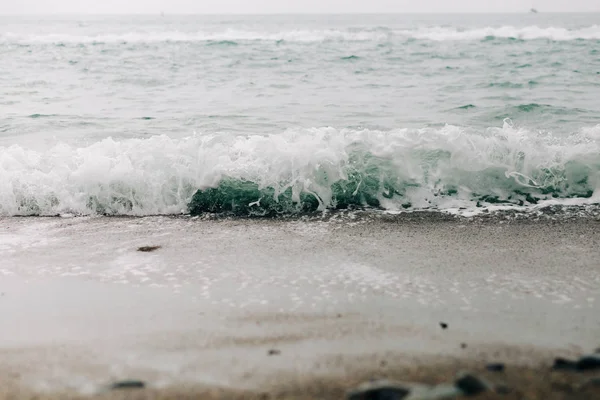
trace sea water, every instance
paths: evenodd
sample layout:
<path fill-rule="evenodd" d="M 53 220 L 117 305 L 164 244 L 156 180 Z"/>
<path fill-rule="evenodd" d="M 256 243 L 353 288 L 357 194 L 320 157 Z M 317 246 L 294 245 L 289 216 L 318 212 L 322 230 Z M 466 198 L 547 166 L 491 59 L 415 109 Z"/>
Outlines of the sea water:
<path fill-rule="evenodd" d="M 0 215 L 147 215 L 215 212 L 248 215 L 272 215 L 345 208 L 364 208 L 395 211 L 425 209 L 474 209 L 496 204 L 527 208 L 545 201 L 592 203 L 600 201 L 600 14 L 514 14 L 510 15 L 316 15 L 274 16 L 54 16 L 0 17 Z"/>

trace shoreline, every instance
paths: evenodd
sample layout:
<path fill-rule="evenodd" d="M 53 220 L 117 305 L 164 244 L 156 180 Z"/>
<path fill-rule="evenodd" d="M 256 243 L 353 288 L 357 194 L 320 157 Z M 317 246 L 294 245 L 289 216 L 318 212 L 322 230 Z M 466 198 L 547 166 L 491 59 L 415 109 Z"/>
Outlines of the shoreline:
<path fill-rule="evenodd" d="M 15 218 L 91 218 L 126 219 L 160 218 L 185 219 L 218 221 L 222 220 L 275 221 L 287 222 L 285 221 L 328 221 L 338 219 L 361 219 L 409 221 L 415 219 L 423 219 L 444 221 L 453 220 L 473 221 L 508 220 L 540 221 L 584 219 L 600 220 L 600 203 L 596 202 L 587 203 L 575 198 L 572 202 L 544 201 L 534 205 L 524 206 L 502 204 L 498 205 L 489 205 L 472 208 L 462 207 L 458 208 L 438 209 L 390 210 L 382 209 L 353 207 L 345 209 L 328 209 L 321 211 L 261 215 L 247 214 L 238 214 L 230 212 L 214 213 L 205 212 L 197 214 L 186 213 L 176 214 L 159 214 L 137 215 L 115 214 L 85 214 L 61 213 L 54 215 L 0 215 L 0 221 Z"/>

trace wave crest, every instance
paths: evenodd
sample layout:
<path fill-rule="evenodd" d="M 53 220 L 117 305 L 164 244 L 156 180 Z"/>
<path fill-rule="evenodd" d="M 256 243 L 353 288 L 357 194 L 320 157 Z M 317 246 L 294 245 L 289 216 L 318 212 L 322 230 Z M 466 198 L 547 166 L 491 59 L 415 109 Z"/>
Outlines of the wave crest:
<path fill-rule="evenodd" d="M 26 35 L 7 32 L 0 34 L 0 42 L 11 43 L 72 44 L 127 43 L 184 42 L 215 42 L 262 41 L 282 42 L 365 41 L 393 41 L 399 39 L 415 39 L 433 41 L 464 41 L 475 40 L 492 41 L 496 39 L 508 39 L 529 40 L 544 39 L 558 41 L 587 40 L 600 40 L 600 26 L 595 25 L 574 29 L 559 27 L 540 27 L 536 26 L 516 27 L 512 26 L 469 28 L 459 28 L 434 26 L 415 29 L 395 30 L 387 28 L 368 29 L 322 30 L 295 30 L 275 32 L 248 31 L 231 29 L 219 32 L 204 31 L 188 32 L 173 31 L 113 33 L 92 35 L 59 33 Z"/>
<path fill-rule="evenodd" d="M 179 139 L 164 136 L 116 141 L 110 138 L 81 149 L 61 143 L 42 153 L 16 145 L 0 148 L 0 215 L 53 215 L 57 213 L 143 215 L 214 211 L 232 211 L 242 213 L 294 212 L 309 209 L 341 208 L 351 206 L 372 206 L 391 210 L 429 208 L 472 207 L 479 203 L 531 204 L 541 199 L 579 197 L 600 197 L 600 126 L 587 128 L 568 138 L 562 139 L 515 128 L 507 121 L 502 128 L 490 128 L 481 133 L 451 125 L 442 128 L 402 129 L 388 131 L 318 128 L 295 130 L 267 136 L 200 135 Z"/>
<path fill-rule="evenodd" d="M 471 29 L 462 29 L 442 27 L 437 27 L 423 28 L 416 31 L 410 30 L 401 31 L 397 33 L 413 38 L 431 40 L 431 41 L 484 40 L 488 41 L 500 38 L 505 39 L 533 40 L 540 39 L 546 39 L 556 41 L 568 41 L 580 39 L 587 40 L 600 40 L 600 26 L 595 25 L 576 29 L 569 29 L 561 27 L 540 27 L 536 26 L 516 27 L 512 26 L 490 27 Z"/>

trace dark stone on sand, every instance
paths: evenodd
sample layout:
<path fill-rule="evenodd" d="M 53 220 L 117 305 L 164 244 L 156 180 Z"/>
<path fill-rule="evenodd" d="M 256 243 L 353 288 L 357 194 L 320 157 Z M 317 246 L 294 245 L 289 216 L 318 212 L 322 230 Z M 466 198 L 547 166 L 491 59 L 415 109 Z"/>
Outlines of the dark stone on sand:
<path fill-rule="evenodd" d="M 146 387 L 145 382 L 137 380 L 125 380 L 123 381 L 119 381 L 114 383 L 110 385 L 110 389 L 112 390 L 129 389 L 141 389 Z"/>
<path fill-rule="evenodd" d="M 142 246 L 137 249 L 137 251 L 144 252 L 151 252 L 161 248 L 161 246 Z"/>
<path fill-rule="evenodd" d="M 577 364 L 577 362 L 563 358 L 559 357 L 555 359 L 552 369 L 557 370 L 569 370 L 573 371 L 578 369 Z"/>
<path fill-rule="evenodd" d="M 600 354 L 592 354 L 585 356 L 581 357 L 579 360 L 575 361 L 562 358 L 556 358 L 553 367 L 554 370 L 582 371 L 588 371 L 593 370 L 600 369 Z"/>
<path fill-rule="evenodd" d="M 600 355 L 598 354 L 591 354 L 593 355 L 584 356 L 580 358 L 577 362 L 577 369 L 581 371 L 584 371 L 600 369 Z"/>
<path fill-rule="evenodd" d="M 472 374 L 468 373 L 461 373 L 458 377 L 455 382 L 455 386 L 462 390 L 465 395 L 469 396 L 476 395 L 483 392 L 487 391 L 491 388 L 484 380 Z"/>
<path fill-rule="evenodd" d="M 496 372 L 501 372 L 505 370 L 505 365 L 502 363 L 491 363 L 486 365 L 486 369 L 489 371 Z"/>
<path fill-rule="evenodd" d="M 280 355 L 281 353 L 281 351 L 277 349 L 271 349 L 268 351 L 268 355 L 271 356 L 276 355 Z"/>
<path fill-rule="evenodd" d="M 440 326 L 442 329 L 446 329 L 448 328 L 448 324 L 444 322 L 440 322 Z"/>
<path fill-rule="evenodd" d="M 355 389 L 349 392 L 346 396 L 347 400 L 398 400 L 403 399 L 409 395 L 411 391 L 410 386 L 385 380 L 377 380 L 379 381 L 368 382 L 361 384 Z"/>
<path fill-rule="evenodd" d="M 467 344 L 465 343 L 461 343 L 461 348 L 463 349 L 467 348 Z"/>

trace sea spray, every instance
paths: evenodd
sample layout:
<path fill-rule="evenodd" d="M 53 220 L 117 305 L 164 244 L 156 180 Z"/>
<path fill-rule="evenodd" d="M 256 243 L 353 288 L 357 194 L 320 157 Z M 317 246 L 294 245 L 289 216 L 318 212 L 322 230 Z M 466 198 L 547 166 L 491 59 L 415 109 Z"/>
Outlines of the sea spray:
<path fill-rule="evenodd" d="M 398 129 L 389 131 L 324 128 L 292 129 L 274 135 L 198 135 L 177 139 L 159 135 L 144 139 L 105 139 L 86 147 L 59 144 L 46 151 L 36 151 L 16 145 L 0 148 L 0 214 L 5 215 L 50 215 L 66 212 L 80 214 L 142 215 L 214 212 L 230 212 L 243 215 L 272 215 L 351 207 L 364 207 L 391 210 L 442 209 L 502 203 L 526 206 L 545 199 L 596 198 L 600 192 L 600 126 L 589 127 L 567 137 L 558 137 L 513 126 L 508 120 L 503 126 L 480 130 L 448 125 L 440 128 Z"/>

